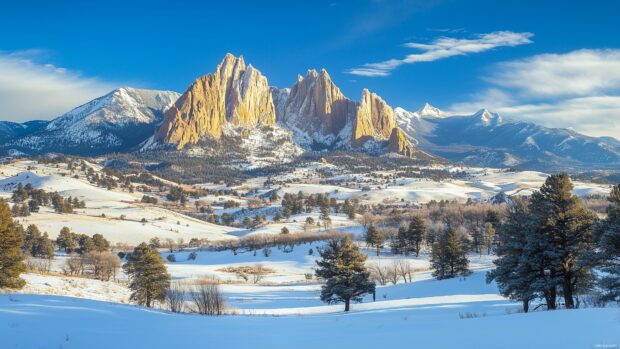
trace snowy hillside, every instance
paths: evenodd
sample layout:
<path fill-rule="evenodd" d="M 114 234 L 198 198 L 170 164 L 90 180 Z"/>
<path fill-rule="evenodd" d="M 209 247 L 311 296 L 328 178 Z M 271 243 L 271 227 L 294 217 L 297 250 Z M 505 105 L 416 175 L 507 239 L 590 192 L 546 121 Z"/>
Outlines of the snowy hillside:
<path fill-rule="evenodd" d="M 93 155 L 101 153 L 130 149 L 143 141 L 153 133 L 156 126 L 161 120 L 164 111 L 175 102 L 179 95 L 175 92 L 167 91 L 143 90 L 125 87 L 113 91 L 106 95 L 93 100 L 68 112 L 56 118 L 47 124 L 45 128 L 5 144 L 4 148 L 15 148 L 27 153 L 38 153 L 52 151 Z"/>
<path fill-rule="evenodd" d="M 85 201 L 87 207 L 77 210 L 76 214 L 61 215 L 46 207 L 42 207 L 40 211 L 19 219 L 23 225 L 34 224 L 55 239 L 62 227 L 67 226 L 73 231 L 91 235 L 97 233 L 104 235 L 109 241 L 135 244 L 147 241 L 153 237 L 177 239 L 206 238 L 210 240 L 235 239 L 227 234 L 235 229 L 206 222 L 160 207 L 146 206 L 139 203 L 142 194 L 110 190 L 92 185 L 85 180 L 61 175 L 62 170 L 44 166 L 28 161 L 0 167 L 0 197 L 9 198 L 20 182 L 22 185 L 31 184 L 38 189 L 43 189 L 48 192 L 57 192 L 65 197 L 72 196 Z M 25 170 L 30 166 L 31 171 Z"/>
<path fill-rule="evenodd" d="M 19 123 L 7 121 L 0 121 L 0 142 L 32 133 L 33 133 L 45 127 L 48 123 L 47 121 L 39 120 L 35 120 L 33 121 L 28 121 L 23 123 Z"/>
<path fill-rule="evenodd" d="M 55 296 L 15 295 L 0 295 L 0 320 L 4 325 L 0 329 L 3 340 L 9 347 L 100 348 L 134 348 L 146 346 L 154 348 L 191 347 L 206 340 L 216 347 L 291 348 L 316 348 L 319 343 L 329 343 L 330 348 L 400 348 L 405 340 L 425 348 L 466 348 L 495 349 L 499 347 L 508 349 L 589 348 L 602 344 L 619 342 L 617 308 L 562 310 L 524 314 L 511 314 L 511 307 L 502 300 L 470 297 L 445 297 L 417 298 L 417 302 L 404 303 L 391 309 L 371 310 L 349 314 L 323 314 L 300 316 L 231 316 L 211 317 L 174 314 L 126 305 Z M 564 334 L 542 338 L 536 335 L 543 329 L 547 332 Z M 443 290 L 440 285 L 436 285 L 435 293 Z M 473 314 L 467 319 L 464 314 Z"/>

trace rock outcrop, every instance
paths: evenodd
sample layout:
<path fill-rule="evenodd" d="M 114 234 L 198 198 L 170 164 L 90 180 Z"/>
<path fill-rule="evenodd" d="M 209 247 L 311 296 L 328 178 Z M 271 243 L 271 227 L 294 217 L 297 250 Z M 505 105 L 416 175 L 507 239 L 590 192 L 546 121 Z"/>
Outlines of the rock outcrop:
<path fill-rule="evenodd" d="M 412 158 L 414 153 L 414 149 L 413 145 L 409 142 L 404 133 L 400 128 L 394 127 L 389 138 L 387 149 L 390 152 L 397 153 L 406 157 Z"/>
<path fill-rule="evenodd" d="M 389 138 L 396 126 L 396 122 L 393 110 L 383 99 L 376 94 L 364 89 L 360 103 L 357 109 L 355 120 L 353 126 L 351 144 L 353 148 L 361 147 L 367 140 L 385 140 Z"/>
<path fill-rule="evenodd" d="M 155 135 L 155 140 L 167 144 L 175 144 L 178 149 L 182 149 L 185 145 L 197 143 L 202 137 L 209 136 L 217 139 L 221 137 L 225 125 L 229 122 L 232 126 L 253 127 L 259 125 L 268 125 L 275 124 L 276 118 L 275 108 L 267 79 L 256 69 L 250 65 L 246 67 L 242 56 L 238 58 L 228 53 L 217 67 L 215 74 L 208 74 L 198 78 L 166 113 L 163 123 Z"/>
<path fill-rule="evenodd" d="M 250 65 L 246 67 L 243 58 L 227 54 L 214 72 L 198 78 L 166 113 L 164 121 L 154 136 L 154 140 L 166 144 L 173 144 L 179 149 L 199 142 L 202 137 L 220 138 L 228 125 L 235 127 L 251 128 L 261 125 L 272 125 L 278 122 L 293 132 L 295 141 L 307 149 L 366 149 L 365 144 L 369 141 L 377 142 L 371 149 L 384 148 L 397 126 L 393 110 L 383 99 L 365 89 L 359 103 L 347 98 L 334 83 L 326 71 L 308 70 L 304 77 L 299 76 L 296 83 L 289 89 L 277 89 L 269 86 L 267 79 L 256 69 Z M 402 152 L 410 153 L 411 144 L 405 139 L 397 139 L 394 146 Z"/>
<path fill-rule="evenodd" d="M 337 136 L 355 114 L 356 103 L 348 99 L 332 81 L 328 73 L 323 69 L 320 73 L 315 70 L 308 70 L 305 77 L 298 76 L 297 81 L 290 90 L 281 119 L 283 123 L 297 132 L 308 134 L 313 141 L 327 145 L 334 142 Z"/>

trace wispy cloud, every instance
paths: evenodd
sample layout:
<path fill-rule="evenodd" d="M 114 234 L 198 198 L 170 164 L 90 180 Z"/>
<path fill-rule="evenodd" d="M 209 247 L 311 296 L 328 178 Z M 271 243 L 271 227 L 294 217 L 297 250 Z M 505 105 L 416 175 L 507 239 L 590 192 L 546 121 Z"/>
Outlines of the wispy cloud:
<path fill-rule="evenodd" d="M 472 112 L 484 107 L 512 118 L 531 121 L 551 127 L 571 128 L 586 134 L 596 136 L 613 136 L 620 139 L 620 50 L 587 50 L 583 49 L 563 54 L 542 54 L 524 59 L 497 64 L 490 71 L 490 75 L 482 78 L 490 84 L 487 88 L 473 95 L 469 101 L 454 104 L 450 107 L 451 111 L 462 114 Z"/>
<path fill-rule="evenodd" d="M 564 54 L 544 54 L 517 61 L 502 63 L 497 66 L 495 74 L 487 79 L 492 83 L 498 86 L 515 89 L 530 96 L 538 97 L 571 96 L 569 95 L 582 96 L 620 88 L 620 50 L 595 50 L 583 49 Z"/>
<path fill-rule="evenodd" d="M 375 77 L 390 75 L 391 71 L 405 64 L 411 64 L 421 62 L 428 62 L 451 57 L 479 53 L 503 46 L 511 47 L 531 43 L 532 33 L 526 32 L 519 33 L 508 31 L 500 31 L 484 34 L 479 34 L 474 37 L 469 39 L 459 38 L 441 37 L 429 43 L 419 43 L 411 42 L 402 45 L 422 52 L 410 54 L 401 59 L 391 59 L 375 63 L 369 63 L 357 68 L 350 69 L 348 73 L 355 75 Z"/>
<path fill-rule="evenodd" d="M 0 120 L 23 121 L 37 118 L 48 119 L 63 113 L 91 99 L 102 95 L 115 88 L 114 84 L 102 81 L 96 78 L 86 77 L 77 72 L 40 61 L 47 59 L 47 52 L 40 50 L 28 50 L 13 52 L 0 52 Z"/>

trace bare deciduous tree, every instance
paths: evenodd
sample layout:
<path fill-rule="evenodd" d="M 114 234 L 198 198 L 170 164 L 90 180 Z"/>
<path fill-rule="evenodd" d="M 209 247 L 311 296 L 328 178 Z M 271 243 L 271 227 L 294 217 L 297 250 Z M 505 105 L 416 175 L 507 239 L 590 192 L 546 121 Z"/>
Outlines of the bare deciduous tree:
<path fill-rule="evenodd" d="M 408 260 L 402 259 L 394 259 L 392 268 L 394 273 L 403 278 L 403 281 L 406 283 L 412 281 L 414 270 L 411 264 Z"/>
<path fill-rule="evenodd" d="M 121 265 L 121 262 L 118 256 L 108 251 L 102 252 L 94 251 L 83 255 L 83 262 L 85 267 L 97 280 L 108 281 L 116 276 L 116 274 Z"/>
<path fill-rule="evenodd" d="M 165 299 L 165 303 L 167 304 L 168 308 L 171 312 L 179 313 L 183 311 L 185 303 L 185 297 L 186 293 L 185 288 L 174 283 L 171 287 L 166 290 Z"/>
<path fill-rule="evenodd" d="M 383 286 L 384 285 L 386 285 L 390 278 L 389 279 L 390 268 L 381 265 L 376 263 L 373 263 L 368 266 L 368 268 L 370 272 L 371 279 L 376 282 Z"/>
<path fill-rule="evenodd" d="M 64 265 L 63 270 L 64 274 L 69 275 L 80 275 L 84 273 L 84 260 L 81 255 L 72 252 L 69 256 Z"/>
<path fill-rule="evenodd" d="M 202 283 L 202 284 L 196 286 L 192 292 L 191 296 L 194 306 L 196 312 L 205 315 L 221 315 L 226 309 L 226 301 L 217 284 Z"/>

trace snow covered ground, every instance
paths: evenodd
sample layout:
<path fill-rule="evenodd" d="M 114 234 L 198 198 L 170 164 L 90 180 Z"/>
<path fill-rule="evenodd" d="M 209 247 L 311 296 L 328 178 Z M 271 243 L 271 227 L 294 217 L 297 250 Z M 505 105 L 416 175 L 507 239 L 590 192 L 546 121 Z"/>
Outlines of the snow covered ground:
<path fill-rule="evenodd" d="M 468 199 L 478 200 L 483 202 L 487 201 L 500 192 L 510 195 L 529 195 L 543 184 L 549 174 L 532 171 L 525 171 L 517 172 L 498 169 L 458 167 L 445 167 L 449 172 L 464 171 L 467 175 L 467 179 L 451 179 L 439 181 L 423 178 L 400 178 L 385 180 L 370 177 L 363 173 L 337 174 L 327 179 L 343 183 L 343 185 L 308 183 L 294 183 L 285 185 L 279 192 L 296 194 L 300 191 L 309 194 L 323 193 L 341 200 L 347 199 L 354 196 L 369 204 L 384 203 L 426 203 L 432 200 L 456 200 L 464 203 Z M 591 183 L 575 181 L 573 193 L 580 196 L 605 195 L 609 193 L 609 185 Z M 304 171 L 283 175 L 281 179 L 303 178 L 309 173 Z M 391 175 L 387 172 L 377 172 L 383 175 Z M 343 186 L 346 182 L 350 186 Z"/>
<path fill-rule="evenodd" d="M 620 310 L 616 308 L 565 310 L 524 314 L 506 310 L 511 306 L 504 301 L 482 297 L 466 297 L 458 296 L 419 298 L 385 309 L 373 309 L 374 303 L 363 303 L 366 309 L 347 314 L 343 313 L 281 316 L 231 315 L 212 317 L 193 315 L 180 315 L 126 305 L 66 297 L 33 295 L 0 295 L 0 337 L 5 348 L 177 348 L 189 348 L 203 345 L 220 348 L 351 348 L 393 348 L 408 347 L 431 348 L 504 348 L 509 349 L 534 348 L 616 348 L 620 342 Z"/>
<path fill-rule="evenodd" d="M 264 251 L 218 251 L 196 250 L 197 258 L 189 261 L 190 250 L 175 251 L 176 262 L 166 263 L 174 282 L 190 286 L 204 278 L 219 278 L 232 314 L 215 318 L 188 314 L 179 315 L 127 305 L 129 294 L 123 272 L 118 275 L 119 282 L 107 282 L 60 275 L 64 256 L 57 256 L 52 266 L 53 275 L 23 274 L 28 284 L 19 294 L 0 294 L 0 348 L 85 348 L 192 347 L 206 345 L 221 348 L 257 347 L 262 348 L 365 348 L 388 347 L 452 348 L 617 348 L 620 343 L 620 310 L 616 308 L 545 312 L 519 313 L 520 305 L 499 296 L 496 284 L 485 283 L 485 273 L 492 268 L 492 256 L 470 256 L 473 273 L 467 277 L 439 281 L 432 278 L 426 252 L 417 257 L 392 256 L 385 248 L 377 257 L 374 250 L 364 248 L 369 264 L 389 266 L 397 260 L 404 260 L 416 270 L 411 281 L 377 286 L 376 301 L 368 294 L 360 304 L 351 304 L 351 314 L 342 314 L 343 304 L 327 305 L 319 301 L 320 285 L 312 276 L 321 241 L 284 248 L 271 247 L 267 257 Z M 63 175 L 64 169 L 28 161 L 0 165 L 0 197 L 9 197 L 19 182 L 85 200 L 86 208 L 77 210 L 77 214 L 58 214 L 47 208 L 19 220 L 24 224 L 36 224 L 54 238 L 64 225 L 79 233 L 100 233 L 113 242 L 135 244 L 156 237 L 188 240 L 193 237 L 212 240 L 231 239 L 254 234 L 279 234 L 284 226 L 293 234 L 303 231 L 306 217 L 318 218 L 318 212 L 295 215 L 286 221 L 270 222 L 252 230 L 212 224 L 164 208 L 139 203 L 142 194 L 96 187 L 84 179 Z M 324 193 L 341 200 L 355 196 L 365 203 L 423 203 L 432 200 L 487 200 L 502 190 L 509 195 L 530 193 L 541 185 L 547 175 L 537 172 L 509 172 L 499 170 L 449 167 L 452 172 L 466 170 L 467 176 L 461 179 L 443 180 L 377 177 L 366 174 L 336 173 L 331 185 L 319 184 L 315 169 L 338 171 L 330 164 L 316 164 L 279 176 L 278 180 L 302 181 L 278 186 L 280 193 Z M 248 197 L 210 195 L 199 200 L 212 206 L 218 214 L 248 209 Z M 226 268 L 258 265 L 273 270 L 257 284 L 245 281 Z M 332 228 L 359 236 L 362 229 L 359 223 L 340 214 L 331 214 Z M 606 194 L 610 188 L 604 185 L 576 182 L 574 192 L 579 195 Z M 263 194 L 272 188 L 263 187 L 264 178 L 253 178 L 235 189 L 239 191 L 257 189 Z M 274 202 L 258 211 L 249 211 L 248 216 L 278 209 L 280 203 Z M 239 201 L 240 208 L 221 209 L 225 200 Z M 202 184 L 207 188 L 217 188 L 216 184 Z M 319 231 L 316 227 L 305 228 L 309 232 Z M 171 252 L 161 251 L 165 259 Z"/>
<path fill-rule="evenodd" d="M 42 207 L 39 213 L 34 213 L 27 217 L 17 219 L 24 225 L 35 224 L 52 238 L 56 237 L 62 227 L 66 226 L 76 233 L 84 233 L 88 235 L 99 233 L 112 242 L 120 242 L 132 244 L 138 244 L 154 237 L 162 239 L 171 238 L 176 241 L 183 238 L 186 242 L 193 238 L 206 238 L 212 241 L 235 238 L 227 234 L 237 229 L 206 222 L 163 208 L 139 204 L 142 193 L 131 193 L 97 187 L 85 180 L 62 175 L 65 171 L 49 166 L 44 166 L 31 161 L 25 161 L 0 166 L 0 197 L 9 198 L 19 183 L 23 185 L 30 183 L 36 188 L 52 192 L 56 191 L 64 197 L 73 196 L 85 201 L 86 209 L 76 209 L 76 214 L 57 214 L 49 207 Z M 143 218 L 147 220 L 145 223 L 141 222 Z"/>

